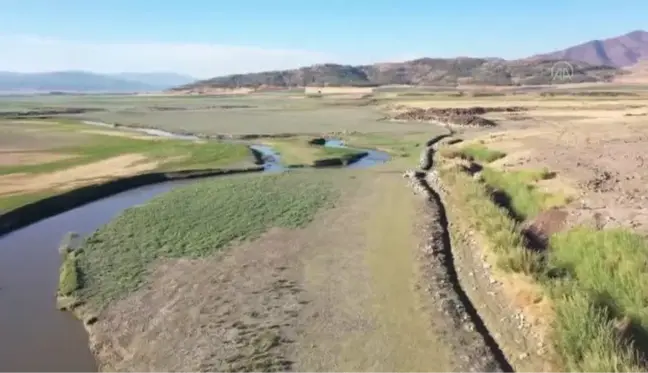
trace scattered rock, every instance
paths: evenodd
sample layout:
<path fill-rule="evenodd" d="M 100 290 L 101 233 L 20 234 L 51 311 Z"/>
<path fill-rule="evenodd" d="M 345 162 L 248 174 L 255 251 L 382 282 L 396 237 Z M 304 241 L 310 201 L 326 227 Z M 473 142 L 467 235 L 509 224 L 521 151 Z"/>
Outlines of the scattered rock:
<path fill-rule="evenodd" d="M 415 108 L 398 112 L 390 118 L 394 120 L 417 121 L 435 121 L 444 123 L 451 126 L 488 127 L 492 127 L 497 124 L 493 121 L 479 116 L 491 112 L 517 112 L 529 110 L 527 108 L 519 107 L 495 107 L 491 108 L 477 107 L 472 107 L 468 108 L 433 108 L 427 109 Z"/>

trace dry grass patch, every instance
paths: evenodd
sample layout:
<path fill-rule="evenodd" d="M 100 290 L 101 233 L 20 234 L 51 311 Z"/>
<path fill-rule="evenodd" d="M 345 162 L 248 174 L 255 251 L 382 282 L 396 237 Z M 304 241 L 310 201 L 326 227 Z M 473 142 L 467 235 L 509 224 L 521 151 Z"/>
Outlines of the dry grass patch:
<path fill-rule="evenodd" d="M 69 121 L 57 122 L 32 120 L 25 124 L 17 125 L 12 122 L 0 122 L 0 210 L 9 210 L 62 191 L 119 177 L 130 176 L 154 170 L 172 171 L 182 169 L 233 167 L 246 167 L 252 165 L 252 157 L 246 145 L 212 141 L 200 143 L 168 140 L 150 137 L 131 136 L 128 132 L 104 130 L 87 130 L 88 126 Z"/>
<path fill-rule="evenodd" d="M 0 196 L 16 194 L 32 193 L 41 191 L 64 190 L 113 178 L 133 175 L 155 169 L 159 163 L 150 160 L 142 154 L 125 154 L 123 155 L 92 163 L 58 171 L 36 175 L 15 173 L 0 176 Z"/>
<path fill-rule="evenodd" d="M 5 166 L 30 165 L 55 162 L 76 157 L 74 154 L 65 154 L 49 152 L 28 151 L 12 150 L 8 149 L 5 151 L 0 152 L 0 167 Z"/>
<path fill-rule="evenodd" d="M 480 144 L 472 144 L 470 145 L 463 145 L 457 148 L 445 148 L 441 150 L 442 155 L 447 158 L 459 158 L 471 161 L 475 160 L 481 162 L 489 163 L 505 157 L 505 153 L 495 150 L 490 149 Z"/>

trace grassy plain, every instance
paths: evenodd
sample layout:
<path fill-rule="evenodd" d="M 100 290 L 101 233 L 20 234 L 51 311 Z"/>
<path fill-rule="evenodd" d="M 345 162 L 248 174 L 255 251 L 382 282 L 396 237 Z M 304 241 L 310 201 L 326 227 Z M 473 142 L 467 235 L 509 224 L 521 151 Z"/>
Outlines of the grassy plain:
<path fill-rule="evenodd" d="M 175 190 L 141 207 L 130 209 L 115 220 L 90 236 L 79 258 L 79 268 L 85 279 L 78 296 L 99 309 L 140 286 L 149 265 L 155 260 L 161 258 L 197 258 L 210 255 L 220 250 L 232 242 L 256 238 L 271 227 L 297 228 L 311 221 L 318 209 L 331 205 L 335 200 L 336 193 L 329 174 L 316 174 L 312 172 L 304 172 L 258 177 L 240 177 L 199 182 L 193 185 Z"/>
<path fill-rule="evenodd" d="M 114 177 L 131 175 L 155 170 L 168 171 L 183 169 L 252 166 L 251 154 L 245 145 L 212 141 L 203 143 L 177 141 L 126 134 L 117 131 L 88 129 L 88 126 L 65 120 L 5 120 L 0 123 L 1 151 L 3 161 L 0 165 L 0 211 L 6 211 L 19 206 L 81 185 L 108 180 Z"/>
<path fill-rule="evenodd" d="M 302 94 L 265 93 L 246 96 L 227 97 L 223 96 L 165 96 L 139 97 L 128 96 L 50 97 L 13 99 L 3 107 L 4 111 L 24 109 L 76 107 L 100 109 L 104 111 L 81 114 L 72 117 L 111 123 L 151 126 L 172 131 L 186 131 L 194 133 L 215 134 L 265 134 L 288 133 L 300 134 L 309 133 L 315 134 L 335 132 L 387 132 L 394 133 L 426 130 L 430 125 L 413 123 L 407 124 L 397 124 L 379 120 L 383 115 L 382 110 L 368 99 L 326 97 L 318 98 L 307 98 Z"/>

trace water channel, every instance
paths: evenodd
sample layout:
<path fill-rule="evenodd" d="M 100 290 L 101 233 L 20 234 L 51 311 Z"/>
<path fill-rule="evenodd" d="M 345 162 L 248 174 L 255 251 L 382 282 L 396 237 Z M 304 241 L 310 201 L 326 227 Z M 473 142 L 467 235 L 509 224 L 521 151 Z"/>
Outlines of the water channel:
<path fill-rule="evenodd" d="M 81 322 L 68 312 L 58 311 L 55 306 L 55 294 L 57 289 L 60 260 L 58 245 L 67 232 L 77 232 L 83 237 L 88 235 L 117 216 L 126 209 L 144 203 L 154 197 L 177 187 L 196 182 L 195 180 L 167 182 L 140 187 L 105 198 L 62 213 L 0 237 L 0 371 L 96 371 L 97 367 L 93 356 L 89 349 L 87 335 Z M 272 148 L 262 145 L 250 146 L 262 153 L 266 172 L 280 172 L 285 170 L 280 161 L 280 156 Z M 369 155 L 346 167 L 356 168 L 367 167 L 386 162 L 390 158 L 386 153 L 366 149 Z M 195 136 L 178 135 L 164 131 L 147 129 L 135 129 L 149 134 L 184 140 L 196 140 Z M 325 146 L 345 146 L 338 140 L 329 140 Z M 112 126 L 95 121 L 86 124 Z"/>

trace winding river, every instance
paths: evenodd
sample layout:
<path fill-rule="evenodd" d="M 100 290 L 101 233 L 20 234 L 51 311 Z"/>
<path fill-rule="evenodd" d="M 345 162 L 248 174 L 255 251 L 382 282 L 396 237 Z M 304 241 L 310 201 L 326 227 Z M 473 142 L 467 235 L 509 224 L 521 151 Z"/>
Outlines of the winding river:
<path fill-rule="evenodd" d="M 82 206 L 43 220 L 0 237 L 0 371 L 97 371 L 97 366 L 88 345 L 88 337 L 81 322 L 69 312 L 58 311 L 55 306 L 55 294 L 57 289 L 60 260 L 58 245 L 65 234 L 72 231 L 85 237 L 120 214 L 125 209 L 144 203 L 154 197 L 177 187 L 195 182 L 195 180 L 167 182 L 145 186 L 123 192 Z M 263 154 L 265 172 L 280 172 L 285 170 L 280 161 L 280 156 L 272 148 L 262 145 L 250 146 Z M 356 168 L 367 167 L 386 162 L 390 158 L 386 153 L 367 149 L 368 155 L 347 167 Z M 144 129 L 134 129 L 151 135 L 168 137 L 180 140 L 196 140 L 195 136 L 180 135 L 160 130 Z M 340 140 L 329 140 L 325 146 L 345 146 Z M 95 121 L 86 124 L 112 126 Z"/>

